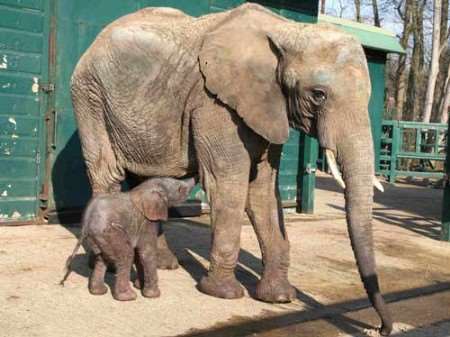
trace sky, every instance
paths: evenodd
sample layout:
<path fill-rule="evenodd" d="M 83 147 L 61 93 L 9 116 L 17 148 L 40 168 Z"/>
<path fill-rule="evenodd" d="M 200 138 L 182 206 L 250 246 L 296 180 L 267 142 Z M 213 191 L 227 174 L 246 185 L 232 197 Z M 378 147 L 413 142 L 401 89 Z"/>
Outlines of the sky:
<path fill-rule="evenodd" d="M 353 0 L 326 0 L 326 14 L 337 16 L 341 14 L 343 18 L 355 20 L 355 9 Z M 380 13 L 383 28 L 391 31 L 398 35 L 402 30 L 402 25 L 398 17 L 394 8 L 388 9 L 382 13 Z M 369 5 L 363 5 L 361 9 L 362 15 L 368 24 L 373 24 L 372 18 L 373 16 L 372 11 L 372 7 Z M 361 1 L 364 3 L 371 3 L 368 1 Z"/>

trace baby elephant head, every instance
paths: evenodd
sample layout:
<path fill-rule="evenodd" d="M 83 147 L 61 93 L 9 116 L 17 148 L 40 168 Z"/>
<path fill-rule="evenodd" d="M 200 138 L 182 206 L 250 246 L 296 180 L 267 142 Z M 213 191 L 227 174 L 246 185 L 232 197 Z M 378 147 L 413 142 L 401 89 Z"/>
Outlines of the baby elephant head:
<path fill-rule="evenodd" d="M 168 216 L 168 208 L 184 201 L 188 198 L 189 194 L 196 183 L 194 178 L 183 179 L 165 178 L 153 178 L 145 181 L 135 188 L 130 191 L 130 198 L 133 203 L 144 215 L 148 220 L 152 221 L 167 220 Z"/>

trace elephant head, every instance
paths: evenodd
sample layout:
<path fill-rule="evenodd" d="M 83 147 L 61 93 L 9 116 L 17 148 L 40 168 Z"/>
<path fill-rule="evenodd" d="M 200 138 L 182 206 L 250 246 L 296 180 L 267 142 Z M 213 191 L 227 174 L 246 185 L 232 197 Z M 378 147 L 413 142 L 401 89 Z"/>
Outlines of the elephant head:
<path fill-rule="evenodd" d="M 149 221 L 167 220 L 168 216 L 168 208 L 186 200 L 188 197 L 190 192 L 197 182 L 194 178 L 181 179 L 165 178 L 153 178 L 145 181 L 130 191 L 130 196 L 131 200 L 135 206 Z"/>
<path fill-rule="evenodd" d="M 281 144 L 287 140 L 290 126 L 318 138 L 320 144 L 325 150 L 334 176 L 345 189 L 346 211 L 349 234 L 361 277 L 370 300 L 382 320 L 381 333 L 387 335 L 393 330 L 390 314 L 380 293 L 375 264 L 372 234 L 372 214 L 374 171 L 374 154 L 368 109 L 371 87 L 366 59 L 362 46 L 356 39 L 329 25 L 305 25 L 286 20 L 258 7 L 251 10 L 246 7 L 207 35 L 199 57 L 201 70 L 205 79 L 206 88 L 220 100 L 237 112 L 247 125 L 270 143 Z M 342 178 L 335 161 L 342 168 Z"/>

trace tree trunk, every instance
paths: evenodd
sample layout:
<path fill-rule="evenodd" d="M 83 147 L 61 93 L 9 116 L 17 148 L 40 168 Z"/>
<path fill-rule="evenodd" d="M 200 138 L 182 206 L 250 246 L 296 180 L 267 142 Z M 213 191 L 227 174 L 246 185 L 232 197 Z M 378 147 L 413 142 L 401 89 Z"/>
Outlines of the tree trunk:
<path fill-rule="evenodd" d="M 372 0 L 372 4 L 374 20 L 374 25 L 378 27 L 381 27 L 381 23 L 379 15 L 378 4 L 377 0 Z"/>
<path fill-rule="evenodd" d="M 321 14 L 325 14 L 326 4 L 326 0 L 321 0 L 321 4 L 320 11 Z"/>
<path fill-rule="evenodd" d="M 430 66 L 430 74 L 429 74 L 423 114 L 422 117 L 422 121 L 426 123 L 430 122 L 433 104 L 436 81 L 439 69 L 440 40 L 441 36 L 440 32 L 441 24 L 441 0 L 434 0 L 433 30 L 432 49 L 432 56 Z"/>
<path fill-rule="evenodd" d="M 397 70 L 396 75 L 395 92 L 396 104 L 397 120 L 403 120 L 403 111 L 405 99 L 405 94 L 407 90 L 406 73 L 406 65 L 407 55 L 400 55 L 399 57 Z M 404 12 L 399 14 L 404 19 L 403 28 L 403 32 L 400 41 L 401 46 L 406 50 L 408 47 L 408 41 L 412 32 L 413 23 L 412 16 L 412 1 L 416 0 L 406 0 L 405 5 Z"/>
<path fill-rule="evenodd" d="M 448 27 L 449 9 L 449 0 L 442 0 L 441 16 L 440 37 L 440 44 L 442 45 L 445 43 L 449 36 L 447 31 Z"/>
<path fill-rule="evenodd" d="M 439 62 L 439 70 L 437 78 L 435 87 L 434 100 L 432 112 L 431 121 L 435 122 L 439 122 L 442 118 L 441 111 L 442 113 L 441 105 L 443 102 L 443 98 L 445 95 L 445 89 L 447 74 L 447 70 L 450 65 L 450 51 L 448 47 L 448 39 L 449 35 L 448 28 L 449 4 L 449 0 L 443 0 L 442 3 L 440 36 L 441 34 L 440 43 L 441 47 L 440 48 L 441 52 Z"/>
<path fill-rule="evenodd" d="M 397 70 L 396 97 L 396 120 L 403 120 L 403 110 L 405 98 L 406 88 L 407 83 L 406 80 L 406 55 L 400 55 L 399 62 Z"/>
<path fill-rule="evenodd" d="M 354 0 L 355 5 L 355 9 L 356 21 L 358 22 L 362 22 L 361 13 L 361 1 L 359 0 Z"/>
<path fill-rule="evenodd" d="M 411 60 L 406 97 L 406 103 L 405 110 L 402 115 L 408 120 L 418 120 L 418 110 L 422 108 L 423 90 L 422 92 L 423 85 L 424 69 L 424 45 L 423 22 L 423 17 L 425 2 L 425 0 L 422 0 L 421 2 L 413 0 L 411 4 L 413 27 L 412 25 L 414 45 Z"/>
<path fill-rule="evenodd" d="M 445 84 L 445 89 L 444 93 L 445 93 L 441 102 L 440 109 L 440 117 L 441 115 L 440 122 L 443 123 L 447 123 L 448 121 L 448 113 L 450 102 L 450 64 L 447 72 L 447 76 Z"/>

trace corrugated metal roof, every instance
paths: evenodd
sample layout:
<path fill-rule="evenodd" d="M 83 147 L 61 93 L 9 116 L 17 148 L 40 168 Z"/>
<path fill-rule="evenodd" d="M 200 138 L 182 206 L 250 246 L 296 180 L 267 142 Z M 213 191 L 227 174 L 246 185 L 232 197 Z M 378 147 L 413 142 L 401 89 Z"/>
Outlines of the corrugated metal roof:
<path fill-rule="evenodd" d="M 357 37 L 363 46 L 372 49 L 380 50 L 389 53 L 406 53 L 393 33 L 385 29 L 344 19 L 320 14 L 318 20 L 319 23 L 331 23 L 338 26 L 347 32 Z"/>

